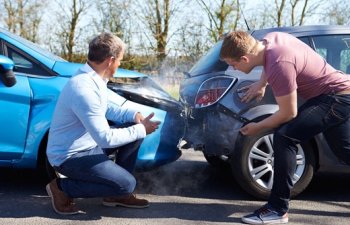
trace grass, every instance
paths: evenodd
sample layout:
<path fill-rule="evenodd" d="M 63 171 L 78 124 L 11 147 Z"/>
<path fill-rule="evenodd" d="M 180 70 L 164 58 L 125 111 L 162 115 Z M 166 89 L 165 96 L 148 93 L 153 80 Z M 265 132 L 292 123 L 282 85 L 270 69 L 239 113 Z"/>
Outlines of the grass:
<path fill-rule="evenodd" d="M 164 85 L 163 88 L 166 92 L 168 92 L 171 96 L 177 100 L 179 100 L 179 84 L 174 84 L 176 85 Z"/>

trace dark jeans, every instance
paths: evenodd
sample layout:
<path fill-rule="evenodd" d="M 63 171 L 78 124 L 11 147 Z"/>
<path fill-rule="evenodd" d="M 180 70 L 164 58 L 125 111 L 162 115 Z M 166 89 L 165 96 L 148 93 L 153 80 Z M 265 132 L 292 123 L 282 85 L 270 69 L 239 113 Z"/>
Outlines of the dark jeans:
<path fill-rule="evenodd" d="M 299 108 L 297 117 L 279 127 L 274 133 L 273 147 L 274 151 L 274 181 L 270 197 L 268 203 L 277 210 L 283 213 L 287 212 L 289 208 L 289 202 L 291 190 L 293 186 L 292 180 L 296 167 L 296 162 L 297 144 L 310 139 L 317 134 L 323 132 L 330 147 L 337 157 L 345 163 L 350 165 L 350 95 L 321 95 L 308 100 Z"/>
<path fill-rule="evenodd" d="M 61 166 L 54 168 L 60 173 L 68 177 L 60 179 L 60 185 L 64 193 L 66 193 L 69 197 L 74 198 L 108 197 L 128 195 L 134 191 L 136 185 L 136 181 L 132 173 L 134 169 L 139 147 L 143 140 L 139 140 L 116 149 L 102 149 L 99 147 L 86 151 L 78 153 L 64 162 Z M 116 151 L 116 162 L 112 161 L 108 156 L 109 155 L 115 153 Z"/>

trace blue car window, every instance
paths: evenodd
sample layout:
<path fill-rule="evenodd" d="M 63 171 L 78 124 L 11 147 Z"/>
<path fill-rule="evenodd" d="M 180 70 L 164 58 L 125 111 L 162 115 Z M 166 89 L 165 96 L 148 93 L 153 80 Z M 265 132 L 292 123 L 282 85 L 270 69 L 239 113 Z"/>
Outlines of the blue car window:
<path fill-rule="evenodd" d="M 31 69 L 33 68 L 33 64 L 29 61 L 17 53 L 16 52 L 12 52 L 11 57 L 15 64 L 17 68 L 22 68 Z"/>
<path fill-rule="evenodd" d="M 15 65 L 14 71 L 31 75 L 41 75 L 45 76 L 49 75 L 47 71 L 43 69 L 42 68 L 42 67 L 36 63 L 28 57 L 27 57 L 23 54 L 8 46 L 7 47 L 7 51 L 8 57 L 14 61 Z"/>

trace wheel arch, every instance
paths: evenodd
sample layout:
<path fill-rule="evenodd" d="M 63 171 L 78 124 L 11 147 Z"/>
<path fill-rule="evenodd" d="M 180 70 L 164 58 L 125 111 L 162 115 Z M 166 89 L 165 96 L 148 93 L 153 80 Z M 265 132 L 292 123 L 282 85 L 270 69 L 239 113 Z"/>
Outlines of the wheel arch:
<path fill-rule="evenodd" d="M 245 118 L 251 121 L 256 121 L 257 118 L 266 117 L 273 114 L 274 113 L 279 109 L 278 105 L 274 104 L 267 104 L 263 105 L 260 105 L 253 107 L 249 109 L 243 113 L 241 115 Z"/>
<path fill-rule="evenodd" d="M 37 158 L 37 166 L 40 170 L 44 170 L 45 172 L 46 155 L 46 150 L 48 138 L 48 135 L 49 131 L 47 131 L 44 135 L 40 143 Z"/>
<path fill-rule="evenodd" d="M 312 157 L 311 161 L 314 161 L 312 169 L 313 171 L 312 175 L 313 174 L 319 170 L 320 164 L 319 153 L 317 145 L 317 139 L 313 138 L 304 143 L 304 149 L 306 149 L 312 151 L 311 153 Z M 273 114 L 273 110 L 268 111 L 268 113 L 260 112 L 259 114 L 258 111 L 254 110 L 255 113 L 248 114 L 250 115 L 249 121 L 252 122 L 258 122 L 264 119 Z M 237 139 L 237 141 L 235 147 L 237 149 L 241 149 L 244 147 L 245 141 L 244 143 L 245 137 L 240 133 L 239 132 Z M 308 186 L 309 182 L 308 180 L 308 184 L 299 188 L 298 187 L 293 189 L 292 192 L 292 196 L 293 198 L 300 193 Z M 234 154 L 230 156 L 230 160 L 234 160 L 239 155 L 238 151 L 234 151 L 233 150 Z M 247 192 L 256 197 L 257 197 L 255 190 L 253 191 L 245 189 Z M 264 194 L 266 195 L 258 197 L 260 199 L 267 199 L 268 195 Z M 265 107 L 263 107 L 259 109 L 263 109 Z M 308 172 L 307 170 L 303 172 Z"/>
<path fill-rule="evenodd" d="M 274 113 L 279 109 L 278 105 L 274 104 L 267 104 L 265 105 L 259 105 L 248 110 L 241 114 L 242 116 L 243 117 L 249 120 L 249 122 L 244 123 L 242 126 L 250 122 L 258 122 L 270 116 Z M 238 135 L 237 140 L 235 144 L 235 149 L 243 147 L 242 146 L 243 135 L 239 132 Z M 233 151 L 234 153 L 236 152 L 234 151 Z"/>

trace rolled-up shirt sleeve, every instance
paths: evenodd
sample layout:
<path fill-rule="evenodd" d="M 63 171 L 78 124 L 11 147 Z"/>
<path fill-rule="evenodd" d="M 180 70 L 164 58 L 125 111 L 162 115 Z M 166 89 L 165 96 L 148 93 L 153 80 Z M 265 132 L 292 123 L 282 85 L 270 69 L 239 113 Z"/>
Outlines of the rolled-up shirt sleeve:
<path fill-rule="evenodd" d="M 119 99 L 123 98 L 114 92 L 108 89 L 107 91 L 108 95 L 107 109 L 105 117 L 109 120 L 117 123 L 121 123 L 134 122 L 135 120 L 135 114 L 139 111 L 129 108 L 125 108 L 121 107 Z"/>

